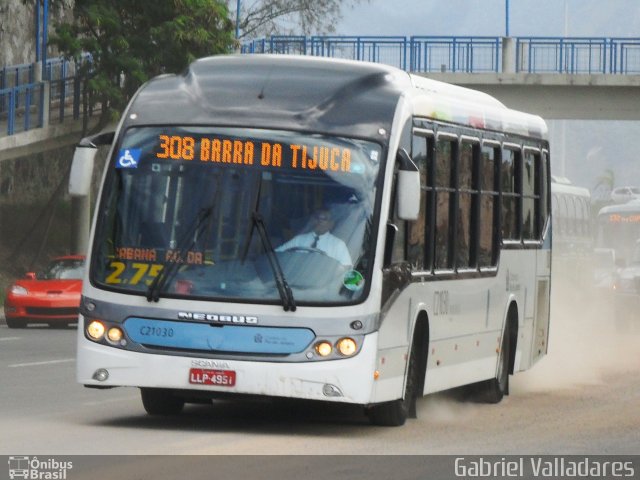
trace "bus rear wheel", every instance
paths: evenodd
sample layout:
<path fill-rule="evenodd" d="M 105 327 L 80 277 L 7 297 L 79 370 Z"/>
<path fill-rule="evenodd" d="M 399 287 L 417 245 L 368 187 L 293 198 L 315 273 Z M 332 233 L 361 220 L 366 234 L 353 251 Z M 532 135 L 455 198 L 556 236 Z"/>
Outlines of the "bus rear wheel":
<path fill-rule="evenodd" d="M 170 390 L 149 388 L 141 388 L 141 396 L 143 405 L 147 413 L 151 415 L 162 415 L 166 416 L 179 414 L 183 409 L 185 403 L 183 399 L 175 396 Z"/>
<path fill-rule="evenodd" d="M 510 334 L 509 325 L 507 324 L 504 332 L 499 355 L 496 377 L 492 379 L 482 382 L 476 385 L 474 398 L 480 402 L 494 404 L 498 404 L 509 391 L 509 369 L 510 347 Z"/>

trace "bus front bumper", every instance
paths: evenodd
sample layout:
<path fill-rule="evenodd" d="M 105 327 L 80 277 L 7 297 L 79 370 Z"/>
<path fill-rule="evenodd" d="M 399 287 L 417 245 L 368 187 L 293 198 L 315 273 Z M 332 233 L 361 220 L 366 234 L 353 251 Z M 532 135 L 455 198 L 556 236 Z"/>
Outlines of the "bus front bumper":
<path fill-rule="evenodd" d="M 376 362 L 377 332 L 366 336 L 360 352 L 353 357 L 335 360 L 290 363 L 284 362 L 255 361 L 203 358 L 135 352 L 94 343 L 84 337 L 79 328 L 77 356 L 77 381 L 87 387 L 102 388 L 122 386 L 268 396 L 330 401 L 360 404 L 372 403 L 375 389 L 374 373 Z M 217 374 L 223 375 L 222 381 L 233 385 L 218 385 L 204 384 L 203 377 Z"/>

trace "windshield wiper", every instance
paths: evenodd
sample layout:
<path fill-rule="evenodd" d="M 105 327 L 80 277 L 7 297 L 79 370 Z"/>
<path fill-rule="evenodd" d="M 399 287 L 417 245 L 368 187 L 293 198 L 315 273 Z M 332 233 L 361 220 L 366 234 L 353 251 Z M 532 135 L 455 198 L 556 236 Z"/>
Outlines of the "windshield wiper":
<path fill-rule="evenodd" d="M 252 214 L 252 220 L 257 229 L 264 249 L 266 253 L 273 273 L 277 288 L 283 304 L 284 311 L 294 311 L 297 309 L 292 291 L 286 280 L 280 264 L 267 232 L 262 215 L 255 210 Z"/>
<path fill-rule="evenodd" d="M 177 246 L 177 254 L 181 256 L 183 252 L 187 252 L 191 250 L 195 244 L 197 238 L 199 238 L 205 225 L 205 221 L 212 213 L 214 207 L 208 207 L 200 210 L 196 218 L 190 228 L 182 236 Z M 177 260 L 169 263 L 165 263 L 164 267 L 154 279 L 147 290 L 146 297 L 149 302 L 158 302 L 161 294 L 164 290 L 168 282 L 176 275 L 178 268 L 181 264 Z"/>

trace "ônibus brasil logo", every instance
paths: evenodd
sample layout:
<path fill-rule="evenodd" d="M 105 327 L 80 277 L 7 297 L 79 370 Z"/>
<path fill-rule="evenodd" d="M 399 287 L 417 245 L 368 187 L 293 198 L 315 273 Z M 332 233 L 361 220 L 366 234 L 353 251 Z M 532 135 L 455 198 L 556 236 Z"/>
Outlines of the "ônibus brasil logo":
<path fill-rule="evenodd" d="M 73 468 L 72 461 L 60 461 L 52 458 L 42 459 L 38 459 L 38 457 L 20 456 L 9 456 L 8 462 L 9 476 L 11 480 L 20 478 L 24 479 L 39 480 L 67 480 L 67 471 Z"/>

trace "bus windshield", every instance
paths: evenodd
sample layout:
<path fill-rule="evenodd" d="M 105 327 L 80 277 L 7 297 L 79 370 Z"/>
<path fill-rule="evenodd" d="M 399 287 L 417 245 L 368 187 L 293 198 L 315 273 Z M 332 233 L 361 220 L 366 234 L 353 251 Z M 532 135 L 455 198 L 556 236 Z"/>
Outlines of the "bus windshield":
<path fill-rule="evenodd" d="M 379 144 L 361 140 L 277 131 L 231 128 L 177 127 L 130 127 L 115 150 L 108 174 L 97 223 L 91 274 L 92 283 L 106 288 L 149 297 L 198 298 L 209 300 L 274 303 L 283 303 L 280 275 L 298 304 L 344 304 L 362 301 L 368 289 L 374 247 L 372 226 L 382 150 Z"/>

